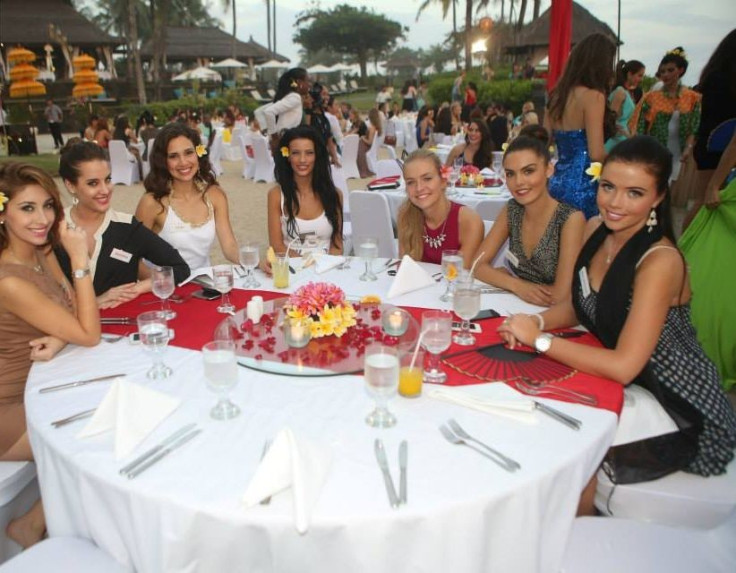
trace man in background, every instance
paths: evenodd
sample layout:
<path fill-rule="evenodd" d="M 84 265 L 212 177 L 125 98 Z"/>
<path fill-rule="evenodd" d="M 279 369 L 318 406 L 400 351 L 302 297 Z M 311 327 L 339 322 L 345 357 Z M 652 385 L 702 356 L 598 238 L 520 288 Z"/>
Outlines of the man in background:
<path fill-rule="evenodd" d="M 48 123 L 49 127 L 54 143 L 54 148 L 58 149 L 64 145 L 64 142 L 62 136 L 62 126 L 63 114 L 61 108 L 54 103 L 52 99 L 48 99 L 46 103 L 46 107 L 44 111 L 44 115 Z"/>

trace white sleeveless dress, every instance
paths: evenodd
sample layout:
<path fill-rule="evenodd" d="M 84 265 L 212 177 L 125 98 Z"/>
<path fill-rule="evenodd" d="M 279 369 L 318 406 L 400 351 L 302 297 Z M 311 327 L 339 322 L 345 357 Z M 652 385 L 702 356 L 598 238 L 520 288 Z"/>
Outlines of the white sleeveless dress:
<path fill-rule="evenodd" d="M 296 236 L 289 233 L 287 227 L 288 217 L 285 213 L 284 204 L 284 196 L 281 192 L 281 226 L 282 236 L 287 244 L 292 240 L 298 237 L 306 235 L 316 235 L 317 240 L 330 244 L 333 230 L 331 225 L 324 211 L 315 219 L 301 219 L 297 217 L 294 218 L 295 224 Z"/>
<path fill-rule="evenodd" d="M 209 254 L 216 235 L 216 231 L 213 207 L 209 199 L 205 199 L 208 210 L 208 218 L 204 223 L 195 225 L 183 220 L 169 204 L 163 227 L 158 235 L 179 251 L 180 254 L 192 271 L 204 267 L 211 266 Z"/>

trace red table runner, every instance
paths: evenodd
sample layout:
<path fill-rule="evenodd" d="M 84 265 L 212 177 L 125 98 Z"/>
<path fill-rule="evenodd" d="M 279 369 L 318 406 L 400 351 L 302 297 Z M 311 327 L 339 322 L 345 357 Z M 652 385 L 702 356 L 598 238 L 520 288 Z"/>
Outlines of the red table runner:
<path fill-rule="evenodd" d="M 216 312 L 220 299 L 209 301 L 193 298 L 191 294 L 202 287 L 191 283 L 177 289 L 177 294 L 185 298 L 185 302 L 171 305 L 178 315 L 168 323 L 177 333 L 173 345 L 198 350 L 211 339 L 216 328 L 227 316 Z M 619 413 L 623 405 L 623 387 L 615 382 L 573 370 L 555 363 L 563 374 L 555 385 L 592 394 L 598 398 L 598 407 Z M 104 332 L 123 334 L 138 331 L 134 320 L 141 312 L 157 309 L 155 295 L 148 293 L 130 302 L 113 309 L 101 310 L 102 317 L 128 317 L 132 319 L 131 325 L 103 325 Z M 252 296 L 259 295 L 268 300 L 284 297 L 287 293 L 235 289 L 230 294 L 230 299 L 237 309 L 243 309 Z M 502 319 L 481 320 L 482 333 L 476 335 L 477 345 L 481 347 L 502 342 L 496 330 Z M 448 385 L 456 386 L 486 382 L 457 368 L 457 360 L 449 359 L 454 366 L 444 366 L 448 374 Z M 498 380 L 509 380 L 518 376 L 511 367 L 506 373 L 503 364 L 497 364 Z M 579 338 L 575 342 L 592 346 L 601 345 L 590 333 Z M 424 309 L 416 308 L 406 308 L 419 322 Z M 453 344 L 444 355 L 449 355 L 467 348 Z"/>

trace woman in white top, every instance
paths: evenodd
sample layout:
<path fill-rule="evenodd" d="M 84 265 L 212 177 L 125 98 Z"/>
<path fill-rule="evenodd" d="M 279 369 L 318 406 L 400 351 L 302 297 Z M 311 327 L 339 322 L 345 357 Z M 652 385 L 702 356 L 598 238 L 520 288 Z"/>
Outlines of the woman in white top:
<path fill-rule="evenodd" d="M 342 192 L 335 187 L 332 179 L 327 149 L 321 136 L 313 127 L 300 126 L 285 132 L 275 153 L 275 175 L 279 184 L 268 192 L 268 229 L 270 246 L 278 253 L 286 252 L 287 245 L 295 239 L 311 235 L 319 241 L 329 244 L 329 253 L 342 255 Z"/>
<path fill-rule="evenodd" d="M 297 126 L 302 123 L 302 96 L 309 92 L 310 84 L 307 71 L 303 68 L 291 68 L 280 77 L 273 103 L 262 110 L 266 120 L 266 127 L 271 140 L 271 147 L 275 150 L 283 131 Z"/>
<path fill-rule="evenodd" d="M 177 249 L 192 271 L 211 265 L 209 254 L 216 235 L 225 258 L 236 264 L 240 263 L 238 247 L 230 222 L 227 197 L 216 181 L 209 162 L 206 149 L 201 143 L 199 132 L 181 123 L 173 123 L 164 127 L 154 141 L 150 156 L 151 171 L 143 183 L 147 191 L 140 199 L 135 215 L 145 226 L 151 229 Z"/>

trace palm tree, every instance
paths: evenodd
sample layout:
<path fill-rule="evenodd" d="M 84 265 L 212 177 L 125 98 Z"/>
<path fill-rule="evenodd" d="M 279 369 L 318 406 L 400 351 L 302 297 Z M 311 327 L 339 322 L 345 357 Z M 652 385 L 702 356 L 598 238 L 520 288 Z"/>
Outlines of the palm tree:
<path fill-rule="evenodd" d="M 143 78 L 138 39 L 137 10 L 136 10 L 137 0 L 127 0 L 128 16 L 129 42 L 133 57 L 134 68 L 134 72 L 139 102 L 144 106 L 147 102 L 145 88 Z"/>
<path fill-rule="evenodd" d="M 227 14 L 228 9 L 231 9 L 232 15 L 232 42 L 231 46 L 232 58 L 236 59 L 236 36 L 237 22 L 235 0 L 221 0 L 224 9 Z"/>
<path fill-rule="evenodd" d="M 453 38 L 457 37 L 456 7 L 458 0 L 424 0 L 417 11 L 416 20 L 418 20 L 422 12 L 433 2 L 441 3 L 443 15 L 442 16 L 443 20 L 446 19 L 451 4 L 452 7 L 453 29 Z M 459 70 L 459 59 L 456 53 L 455 58 L 456 69 L 457 67 Z"/>
<path fill-rule="evenodd" d="M 269 52 L 272 52 L 271 33 L 271 13 L 270 0 L 265 0 L 266 7 L 267 13 L 267 45 Z"/>

